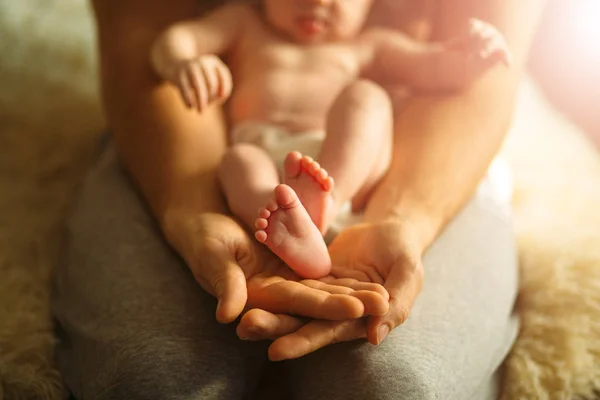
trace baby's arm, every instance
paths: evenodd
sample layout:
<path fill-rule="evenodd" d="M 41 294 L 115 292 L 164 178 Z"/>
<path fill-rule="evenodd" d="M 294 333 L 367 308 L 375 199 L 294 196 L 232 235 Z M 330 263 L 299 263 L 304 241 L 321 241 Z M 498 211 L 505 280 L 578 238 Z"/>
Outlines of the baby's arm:
<path fill-rule="evenodd" d="M 365 36 L 365 42 L 372 48 L 366 69 L 372 78 L 386 84 L 403 84 L 418 90 L 456 90 L 465 87 L 489 68 L 499 63 L 510 64 L 510 54 L 503 37 L 493 26 L 478 20 L 472 20 L 467 31 L 462 35 L 446 42 L 436 43 L 419 42 L 399 32 L 381 29 L 368 32 Z"/>
<path fill-rule="evenodd" d="M 170 81 L 178 87 L 188 107 L 193 107 L 201 111 L 210 103 L 217 100 L 225 100 L 231 92 L 232 86 L 231 72 L 218 56 L 228 53 L 232 48 L 244 28 L 244 22 L 248 17 L 249 10 L 247 6 L 236 4 L 231 4 L 219 8 L 204 17 L 175 24 L 170 27 L 160 34 L 154 43 L 151 53 L 151 61 L 154 69 L 160 77 Z"/>

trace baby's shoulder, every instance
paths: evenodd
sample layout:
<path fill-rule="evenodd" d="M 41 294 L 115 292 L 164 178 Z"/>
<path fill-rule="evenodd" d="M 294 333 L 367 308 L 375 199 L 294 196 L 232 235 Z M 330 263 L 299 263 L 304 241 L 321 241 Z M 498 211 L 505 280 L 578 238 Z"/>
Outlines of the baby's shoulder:
<path fill-rule="evenodd" d="M 233 1 L 229 1 L 213 10 L 214 13 L 226 14 L 234 17 L 241 22 L 245 23 L 250 22 L 254 22 L 258 21 L 259 17 L 259 13 L 258 6 L 253 2 L 246 1 L 242 0 L 235 0 Z"/>
<path fill-rule="evenodd" d="M 361 32 L 357 38 L 357 42 L 366 45 L 373 45 L 378 42 L 394 36 L 398 34 L 398 31 L 385 27 L 378 27 L 370 27 Z"/>

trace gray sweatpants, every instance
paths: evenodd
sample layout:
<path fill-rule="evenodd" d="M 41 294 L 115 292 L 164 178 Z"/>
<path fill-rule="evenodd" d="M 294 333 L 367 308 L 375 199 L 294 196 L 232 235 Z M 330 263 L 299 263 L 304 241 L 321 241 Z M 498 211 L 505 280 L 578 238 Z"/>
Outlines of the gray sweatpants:
<path fill-rule="evenodd" d="M 180 259 L 165 243 L 151 217 L 117 160 L 114 149 L 109 148 L 85 182 L 68 224 L 68 244 L 64 261 L 58 268 L 53 302 L 59 338 L 58 361 L 67 383 L 78 400 L 103 399 L 241 399 L 253 392 L 267 364 L 265 342 L 244 342 L 236 338 L 234 324 L 222 325 L 215 321 L 215 300 L 201 289 Z M 333 345 L 297 360 L 280 363 L 276 366 L 287 390 L 284 399 L 439 399 L 448 400 L 491 399 L 497 397 L 499 367 L 515 338 L 518 323 L 512 314 L 517 285 L 516 260 L 511 224 L 498 203 L 488 196 L 478 194 L 448 227 L 425 256 L 425 284 L 408 321 L 393 331 L 381 345 L 376 347 L 362 341 Z"/>

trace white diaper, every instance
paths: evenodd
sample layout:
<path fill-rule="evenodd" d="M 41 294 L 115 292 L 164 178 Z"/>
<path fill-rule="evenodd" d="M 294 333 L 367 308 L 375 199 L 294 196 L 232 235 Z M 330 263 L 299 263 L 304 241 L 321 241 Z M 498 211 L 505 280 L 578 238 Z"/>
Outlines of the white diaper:
<path fill-rule="evenodd" d="M 284 160 L 288 153 L 292 151 L 297 151 L 304 155 L 309 156 L 316 159 L 322 147 L 325 136 L 325 132 L 320 130 L 309 131 L 297 133 L 291 133 L 286 128 L 272 124 L 260 122 L 245 122 L 234 127 L 231 132 L 231 140 L 232 144 L 246 143 L 255 145 L 265 150 L 272 158 L 276 165 L 280 175 L 282 177 Z M 344 228 L 350 225 L 360 222 L 362 216 L 352 213 L 350 202 L 346 202 L 332 222 L 326 238 L 334 237 L 338 233 Z"/>

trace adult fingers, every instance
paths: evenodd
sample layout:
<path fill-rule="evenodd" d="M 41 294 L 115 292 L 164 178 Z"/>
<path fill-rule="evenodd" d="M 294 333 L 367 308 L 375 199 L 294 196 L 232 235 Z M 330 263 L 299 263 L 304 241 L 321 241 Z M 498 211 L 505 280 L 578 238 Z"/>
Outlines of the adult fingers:
<path fill-rule="evenodd" d="M 315 280 L 304 280 L 299 282 L 311 288 L 322 290 L 332 294 L 344 294 L 349 295 L 358 299 L 364 304 L 364 315 L 384 315 L 389 309 L 388 297 L 381 294 L 378 291 L 365 289 L 361 290 L 355 290 L 346 286 L 327 284 L 327 283 Z M 346 280 L 351 284 L 355 284 L 359 287 L 358 282 L 354 282 L 354 280 Z M 382 286 L 381 289 L 386 295 L 388 293 Z M 366 287 L 371 288 L 371 286 L 367 286 Z M 373 285 L 374 287 L 378 285 Z"/>
<path fill-rule="evenodd" d="M 268 353 L 270 361 L 278 361 L 298 358 L 324 347 L 335 343 L 344 342 L 364 338 L 366 334 L 366 322 L 364 318 L 359 319 L 342 321 L 312 321 L 290 334 L 279 338 L 274 341 L 269 348 Z"/>
<path fill-rule="evenodd" d="M 303 326 L 306 322 L 301 319 L 284 314 L 275 314 L 259 309 L 252 309 L 245 313 L 242 317 L 236 329 L 237 334 L 241 339 L 255 341 L 269 339 L 273 340 L 285 335 L 295 332 Z"/>
<path fill-rule="evenodd" d="M 317 289 L 311 288 L 298 282 L 283 279 L 275 281 L 271 279 L 265 284 L 254 279 L 248 288 L 248 306 L 252 308 L 258 308 L 278 314 L 290 314 L 325 320 L 343 320 L 363 317 L 365 309 L 363 303 L 355 297 L 345 294 L 333 294 Z"/>
<path fill-rule="evenodd" d="M 327 276 L 318 280 L 325 283 L 331 285 L 345 287 L 358 291 L 359 290 L 367 290 L 375 292 L 379 294 L 387 300 L 389 300 L 389 294 L 385 288 L 380 284 L 376 283 L 372 283 L 369 281 L 362 281 L 352 278 L 339 278 L 332 276 Z"/>
<path fill-rule="evenodd" d="M 420 260 L 412 262 L 408 260 L 402 260 L 397 262 L 392 268 L 384 286 L 390 294 L 390 307 L 388 313 L 382 316 L 373 316 L 369 318 L 367 329 L 367 339 L 373 344 L 378 344 L 382 342 L 390 331 L 405 322 L 409 315 L 415 301 L 422 288 L 423 276 L 423 267 Z"/>
<path fill-rule="evenodd" d="M 216 313 L 216 319 L 222 323 L 229 323 L 236 319 L 242 312 L 246 306 L 247 298 L 246 278 L 243 271 L 234 259 L 222 255 L 210 256 L 205 254 L 202 264 L 197 268 L 193 268 L 193 272 L 196 279 L 205 290 L 217 298 L 218 302 Z"/>

